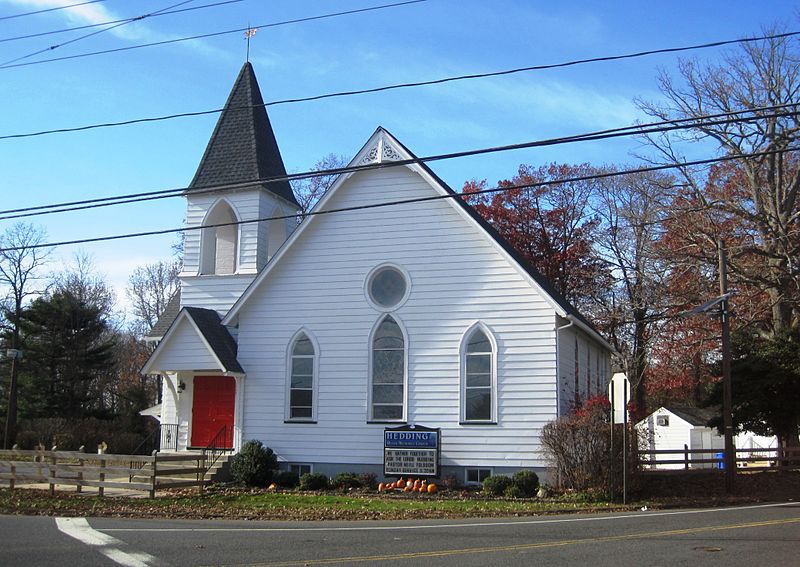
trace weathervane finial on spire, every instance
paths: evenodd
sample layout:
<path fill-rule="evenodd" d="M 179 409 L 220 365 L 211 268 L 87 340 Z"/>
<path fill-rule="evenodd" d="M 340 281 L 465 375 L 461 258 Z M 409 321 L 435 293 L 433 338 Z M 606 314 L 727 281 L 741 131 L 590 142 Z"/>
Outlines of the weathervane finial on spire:
<path fill-rule="evenodd" d="M 247 43 L 246 60 L 248 63 L 249 61 L 250 44 L 250 40 L 257 32 L 259 28 L 251 28 L 247 27 L 249 28 L 244 32 L 244 37 Z"/>

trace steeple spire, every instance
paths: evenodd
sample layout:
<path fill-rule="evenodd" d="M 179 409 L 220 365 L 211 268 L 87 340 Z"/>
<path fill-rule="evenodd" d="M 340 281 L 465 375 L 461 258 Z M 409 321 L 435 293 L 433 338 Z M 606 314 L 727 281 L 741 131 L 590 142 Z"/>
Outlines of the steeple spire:
<path fill-rule="evenodd" d="M 221 186 L 245 183 L 268 177 L 285 176 L 286 172 L 252 66 L 248 61 L 241 69 L 222 112 L 188 191 L 213 186 Z M 287 180 L 260 185 L 265 189 L 295 205 L 297 201 Z"/>

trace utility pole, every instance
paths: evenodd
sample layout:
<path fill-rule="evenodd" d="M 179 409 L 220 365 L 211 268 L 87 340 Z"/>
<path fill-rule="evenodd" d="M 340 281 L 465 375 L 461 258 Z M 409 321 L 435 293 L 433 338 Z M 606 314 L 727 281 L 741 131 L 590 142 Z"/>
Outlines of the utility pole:
<path fill-rule="evenodd" d="M 733 438 L 732 407 L 731 362 L 730 321 L 729 303 L 727 293 L 727 260 L 724 240 L 720 239 L 718 244 L 719 256 L 719 282 L 721 299 L 720 304 L 720 312 L 722 332 L 722 369 L 723 391 L 723 418 L 725 454 L 724 452 L 725 480 L 726 493 L 730 493 L 734 491 L 736 468 L 735 448 Z"/>
<path fill-rule="evenodd" d="M 12 358 L 11 365 L 11 373 L 9 389 L 9 394 L 6 418 L 4 436 L 3 449 L 10 449 L 13 444 L 16 433 L 18 374 L 17 360 L 22 357 L 22 351 L 16 348 L 6 350 L 7 356 Z"/>

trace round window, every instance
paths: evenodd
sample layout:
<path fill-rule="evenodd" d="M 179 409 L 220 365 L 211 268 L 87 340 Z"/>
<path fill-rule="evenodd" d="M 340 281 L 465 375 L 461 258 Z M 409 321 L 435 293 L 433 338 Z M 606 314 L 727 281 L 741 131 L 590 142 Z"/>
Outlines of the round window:
<path fill-rule="evenodd" d="M 375 305 L 381 308 L 391 309 L 397 306 L 405 299 L 408 289 L 406 278 L 400 270 L 392 266 L 385 266 L 378 269 L 372 273 L 368 283 L 368 290 L 370 298 Z"/>

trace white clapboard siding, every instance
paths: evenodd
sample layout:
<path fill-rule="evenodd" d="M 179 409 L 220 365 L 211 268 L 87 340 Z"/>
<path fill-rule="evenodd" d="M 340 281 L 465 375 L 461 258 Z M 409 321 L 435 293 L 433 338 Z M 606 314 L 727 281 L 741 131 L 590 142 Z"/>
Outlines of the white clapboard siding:
<path fill-rule="evenodd" d="M 382 463 L 382 430 L 388 425 L 367 423 L 369 334 L 381 316 L 365 299 L 365 280 L 370 270 L 387 261 L 401 266 L 409 273 L 411 290 L 407 302 L 393 314 L 408 334 L 408 422 L 443 429 L 442 461 L 443 465 L 544 467 L 539 438 L 540 428 L 557 416 L 555 310 L 477 226 L 446 201 L 435 201 L 315 217 L 239 312 L 239 360 L 248 375 L 244 408 L 243 439 L 260 439 L 288 462 Z M 497 425 L 459 425 L 460 346 L 464 333 L 478 320 L 490 327 L 497 343 L 498 410 Z M 316 424 L 285 424 L 287 347 L 290 340 L 302 327 L 312 334 L 320 347 Z M 354 174 L 325 205 L 334 208 L 433 195 L 434 191 L 421 177 L 405 168 Z"/>
<path fill-rule="evenodd" d="M 232 275 L 181 276 L 181 305 L 213 309 L 224 315 L 241 295 L 254 278 L 256 274 L 236 274 Z"/>
<path fill-rule="evenodd" d="M 162 344 L 150 363 L 152 368 L 156 368 L 160 371 L 195 370 L 204 370 L 219 369 L 219 363 L 203 341 L 200 334 L 187 317 L 183 317 L 175 323 L 176 327 L 169 332 L 169 341 Z"/>

